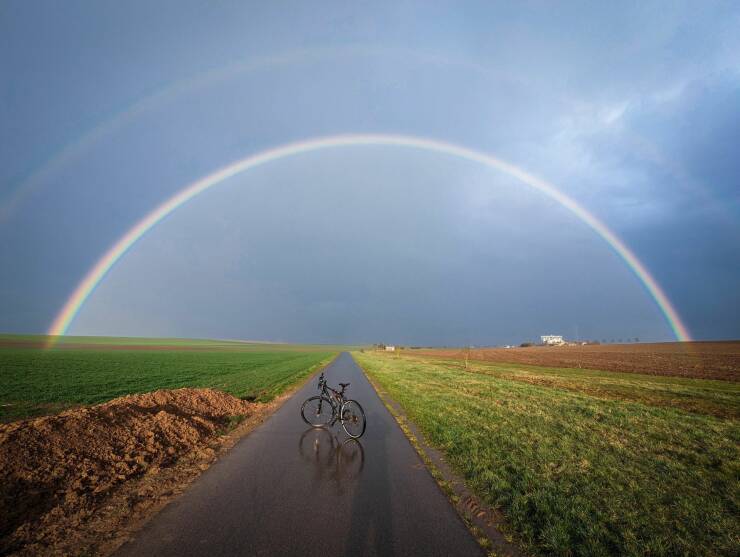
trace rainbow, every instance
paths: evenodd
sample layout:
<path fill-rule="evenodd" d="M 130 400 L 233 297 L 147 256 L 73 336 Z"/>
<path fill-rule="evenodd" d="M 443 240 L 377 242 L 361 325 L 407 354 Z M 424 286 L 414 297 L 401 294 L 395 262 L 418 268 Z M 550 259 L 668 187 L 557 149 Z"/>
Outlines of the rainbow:
<path fill-rule="evenodd" d="M 168 215 L 201 193 L 241 173 L 261 165 L 298 155 L 328 149 L 361 146 L 387 146 L 416 149 L 455 157 L 480 164 L 505 173 L 538 190 L 556 201 L 574 214 L 597 233 L 625 262 L 644 286 L 661 311 L 678 341 L 691 341 L 689 332 L 668 298 L 654 278 L 631 250 L 603 223 L 573 199 L 560 191 L 553 185 L 512 164 L 487 154 L 454 144 L 420 137 L 383 134 L 351 134 L 310 139 L 273 148 L 236 161 L 190 184 L 162 203 L 133 226 L 107 251 L 87 273 L 56 316 L 48 331 L 52 345 L 58 336 L 65 335 L 74 319 L 88 298 L 116 263 L 134 244 Z"/>
<path fill-rule="evenodd" d="M 493 70 L 468 61 L 420 53 L 409 49 L 354 45 L 339 50 L 328 47 L 315 47 L 289 51 L 281 54 L 245 60 L 203 72 L 167 85 L 132 103 L 123 110 L 112 115 L 65 146 L 46 160 L 3 199 L 0 197 L 0 223 L 10 218 L 26 198 L 34 194 L 48 179 L 72 162 L 81 158 L 95 145 L 103 139 L 122 129 L 137 118 L 164 106 L 179 96 L 214 85 L 236 76 L 249 74 L 257 71 L 333 57 L 337 58 L 364 55 L 413 58 L 423 63 L 435 63 L 463 67 L 484 75 L 493 75 Z M 510 76 L 502 76 L 509 81 L 515 80 Z"/>

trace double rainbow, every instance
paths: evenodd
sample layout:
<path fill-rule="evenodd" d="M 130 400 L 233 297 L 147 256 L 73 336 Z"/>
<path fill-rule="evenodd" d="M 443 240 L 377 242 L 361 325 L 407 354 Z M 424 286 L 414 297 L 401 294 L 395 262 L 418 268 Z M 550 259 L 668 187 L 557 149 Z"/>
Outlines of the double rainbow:
<path fill-rule="evenodd" d="M 54 343 L 54 337 L 65 334 L 84 303 L 118 260 L 143 236 L 165 217 L 190 200 L 206 190 L 236 175 L 261 165 L 297 155 L 326 149 L 359 146 L 387 146 L 411 148 L 452 156 L 480 164 L 505 173 L 527 184 L 553 199 L 569 210 L 595 231 L 624 261 L 642 283 L 661 311 L 678 341 L 687 341 L 691 339 L 689 332 L 660 286 L 631 250 L 603 223 L 581 205 L 549 183 L 512 164 L 487 154 L 450 143 L 419 137 L 382 134 L 353 134 L 316 138 L 281 146 L 255 154 L 234 162 L 192 183 L 154 209 L 124 234 L 97 262 L 88 272 L 68 299 L 48 330 Z"/>

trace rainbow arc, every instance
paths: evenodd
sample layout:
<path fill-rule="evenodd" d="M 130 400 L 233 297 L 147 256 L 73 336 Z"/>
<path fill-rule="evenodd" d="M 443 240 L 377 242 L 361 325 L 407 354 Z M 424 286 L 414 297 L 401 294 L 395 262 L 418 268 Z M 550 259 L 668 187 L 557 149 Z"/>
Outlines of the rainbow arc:
<path fill-rule="evenodd" d="M 203 192 L 239 174 L 259 166 L 302 154 L 324 150 L 357 146 L 387 146 L 414 149 L 446 155 L 477 163 L 507 174 L 532 187 L 556 201 L 575 215 L 592 229 L 618 254 L 641 282 L 664 316 L 678 341 L 690 341 L 691 336 L 676 310 L 660 286 L 645 266 L 629 248 L 599 219 L 573 199 L 559 190 L 552 184 L 533 175 L 521 168 L 491 155 L 447 142 L 413 136 L 380 134 L 352 134 L 314 138 L 269 149 L 236 161 L 188 185 L 147 214 L 112 245 L 86 274 L 62 307 L 48 330 L 53 345 L 54 337 L 66 334 L 70 326 L 88 298 L 117 262 L 146 234 L 168 215 Z"/>

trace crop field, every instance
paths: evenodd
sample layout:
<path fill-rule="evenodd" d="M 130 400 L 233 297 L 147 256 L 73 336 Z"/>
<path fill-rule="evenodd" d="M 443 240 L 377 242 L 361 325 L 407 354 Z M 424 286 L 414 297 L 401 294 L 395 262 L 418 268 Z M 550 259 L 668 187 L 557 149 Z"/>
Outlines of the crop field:
<path fill-rule="evenodd" d="M 168 350 L 172 349 L 214 351 L 243 351 L 318 352 L 350 350 L 361 348 L 360 346 L 332 345 L 290 344 L 272 342 L 218 339 L 155 338 L 149 337 L 66 336 L 54 337 L 42 335 L 24 335 L 0 334 L 0 348 L 46 348 L 50 346 L 55 350 L 72 349 L 141 350 Z"/>
<path fill-rule="evenodd" d="M 195 339 L 173 338 L 139 337 L 78 336 L 65 336 L 53 337 L 41 335 L 0 334 L 0 345 L 16 345 L 45 346 L 49 340 L 53 340 L 56 346 L 62 347 L 67 346 L 105 345 L 116 346 L 182 346 L 195 347 L 199 346 L 220 347 L 235 344 L 244 344 L 243 342 L 234 340 Z"/>
<path fill-rule="evenodd" d="M 8 421 L 36 415 L 55 413 L 71 406 L 100 403 L 127 394 L 185 387 L 209 387 L 219 389 L 241 398 L 260 401 L 268 401 L 333 358 L 339 351 L 339 347 L 243 343 L 235 341 L 189 341 L 181 339 L 127 339 L 84 337 L 68 339 L 45 351 L 46 337 L 0 335 L 0 421 Z"/>
<path fill-rule="evenodd" d="M 503 363 L 514 363 L 540 366 L 563 367 L 689 377 L 740 381 L 740 342 L 736 341 L 720 342 L 691 342 L 615 344 L 572 346 L 535 346 L 522 348 L 430 349 L 416 349 L 408 351 L 416 355 L 453 359 Z"/>
<path fill-rule="evenodd" d="M 469 485 L 486 502 L 504 514 L 508 531 L 531 553 L 539 555 L 740 555 L 740 386 L 737 382 L 472 361 L 466 366 L 462 361 L 355 351 L 354 356 L 370 377 L 392 396 Z"/>

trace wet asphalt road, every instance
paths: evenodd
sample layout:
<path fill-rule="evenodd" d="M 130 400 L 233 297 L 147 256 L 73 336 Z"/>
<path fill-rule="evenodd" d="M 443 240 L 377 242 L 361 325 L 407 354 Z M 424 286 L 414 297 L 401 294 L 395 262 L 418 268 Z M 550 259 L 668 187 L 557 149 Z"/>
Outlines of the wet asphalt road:
<path fill-rule="evenodd" d="M 317 380 L 312 380 L 261 426 L 238 443 L 231 451 L 201 476 L 189 490 L 169 505 L 116 554 L 120 556 L 232 556 L 236 555 L 327 556 L 343 555 L 426 556 L 483 555 L 480 549 L 350 355 L 344 352 L 325 372 L 329 385 L 336 388 L 338 382 L 352 382 L 347 394 L 364 405 L 368 423 L 366 434 L 358 442 L 349 440 L 338 424 L 330 430 L 307 428 L 299 413 L 303 400 L 317 393 Z"/>

